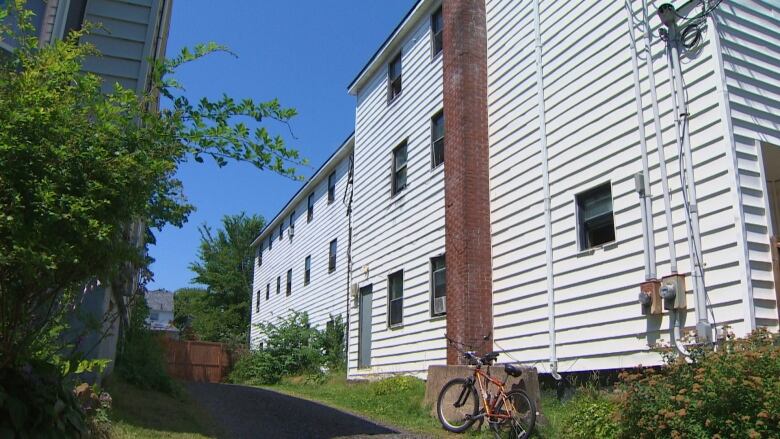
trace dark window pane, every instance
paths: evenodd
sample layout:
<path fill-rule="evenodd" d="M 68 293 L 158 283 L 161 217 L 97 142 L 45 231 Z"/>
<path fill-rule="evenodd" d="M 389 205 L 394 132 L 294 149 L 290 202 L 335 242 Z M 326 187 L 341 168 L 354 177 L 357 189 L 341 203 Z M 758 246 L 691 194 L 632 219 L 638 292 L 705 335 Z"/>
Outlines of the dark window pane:
<path fill-rule="evenodd" d="M 281 288 L 281 278 L 279 277 L 277 277 L 276 292 L 276 294 L 280 294 Z"/>
<path fill-rule="evenodd" d="M 334 171 L 329 177 L 328 180 L 328 201 L 332 203 L 335 199 L 335 193 L 336 175 Z"/>
<path fill-rule="evenodd" d="M 311 258 L 312 257 L 308 256 L 307 256 L 305 260 L 304 282 L 304 285 L 308 285 L 310 281 Z"/>
<path fill-rule="evenodd" d="M 313 193 L 308 196 L 307 209 L 307 222 L 312 220 L 314 215 L 314 193 Z"/>
<path fill-rule="evenodd" d="M 390 304 L 390 325 L 397 325 L 402 323 L 403 314 L 402 316 L 403 308 L 403 298 L 399 298 L 391 301 Z"/>
<path fill-rule="evenodd" d="M 406 185 L 406 169 L 404 168 L 399 171 L 397 171 L 395 177 L 395 181 L 394 192 L 397 193 L 404 189 Z"/>
<path fill-rule="evenodd" d="M 442 32 L 443 26 L 443 21 L 442 10 L 438 9 L 431 17 L 431 23 L 432 45 L 432 52 L 433 56 L 434 56 L 441 52 L 443 48 L 443 36 Z"/>
<path fill-rule="evenodd" d="M 287 296 L 291 295 L 292 283 L 292 271 L 290 268 L 287 273 L 286 296 L 287 294 Z"/>
<path fill-rule="evenodd" d="M 402 92 L 402 73 L 401 54 L 399 53 L 388 65 L 388 100 L 391 101 Z"/>
<path fill-rule="evenodd" d="M 266 295 L 266 300 L 269 300 L 270 294 L 270 284 L 271 283 L 267 284 Z"/>
<path fill-rule="evenodd" d="M 579 229 L 580 249 L 584 250 L 616 240 L 615 239 L 613 208 L 612 203 L 611 188 L 611 184 L 608 183 L 577 195 L 576 198 L 577 210 L 578 208 L 577 217 L 579 224 Z"/>
<path fill-rule="evenodd" d="M 432 167 L 435 167 L 443 163 L 444 159 L 444 116 L 443 112 L 438 112 L 431 120 L 432 155 Z"/>
<path fill-rule="evenodd" d="M 330 244 L 329 251 L 329 272 L 335 271 L 336 265 L 337 240 L 333 240 Z"/>

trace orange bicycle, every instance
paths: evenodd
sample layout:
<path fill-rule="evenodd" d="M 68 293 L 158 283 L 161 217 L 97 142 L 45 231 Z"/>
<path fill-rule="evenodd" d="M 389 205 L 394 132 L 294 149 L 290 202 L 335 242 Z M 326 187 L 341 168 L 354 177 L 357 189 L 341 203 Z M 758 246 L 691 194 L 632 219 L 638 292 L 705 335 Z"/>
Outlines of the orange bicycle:
<path fill-rule="evenodd" d="M 457 378 L 446 383 L 439 394 L 437 404 L 437 414 L 440 422 L 446 430 L 457 433 L 466 432 L 477 420 L 486 420 L 497 438 L 526 439 L 530 437 L 534 428 L 537 414 L 535 405 L 524 390 L 505 390 L 506 380 L 501 381 L 490 376 L 490 368 L 497 359 L 499 354 L 493 351 L 479 358 L 474 351 L 460 351 L 469 363 L 475 366 L 473 375 L 465 378 Z M 504 364 L 504 370 L 508 376 L 519 377 L 522 373 L 522 369 L 510 364 Z M 490 387 L 495 387 L 496 391 L 491 393 Z M 452 340 L 448 339 L 453 344 L 461 344 Z M 486 365 L 486 371 L 482 370 Z"/>

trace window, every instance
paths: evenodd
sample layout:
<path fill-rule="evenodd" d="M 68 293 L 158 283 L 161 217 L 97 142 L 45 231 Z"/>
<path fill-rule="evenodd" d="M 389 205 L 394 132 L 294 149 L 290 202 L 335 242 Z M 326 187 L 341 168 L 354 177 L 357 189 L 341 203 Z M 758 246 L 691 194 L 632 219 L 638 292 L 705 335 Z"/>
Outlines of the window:
<path fill-rule="evenodd" d="M 286 296 L 290 296 L 292 291 L 292 269 L 289 269 L 287 272 L 286 292 Z"/>
<path fill-rule="evenodd" d="M 388 102 L 392 102 L 397 96 L 401 94 L 402 88 L 402 73 L 401 54 L 400 52 L 396 57 L 392 59 L 388 65 Z"/>
<path fill-rule="evenodd" d="M 329 175 L 328 180 L 328 202 L 330 203 L 334 201 L 335 199 L 336 175 L 336 172 L 335 171 Z"/>
<path fill-rule="evenodd" d="M 393 150 L 393 160 L 392 191 L 393 196 L 398 193 L 406 187 L 407 175 L 407 142 L 405 141 Z"/>
<path fill-rule="evenodd" d="M 311 256 L 310 255 L 305 258 L 304 277 L 304 285 L 308 285 L 310 281 L 311 260 Z"/>
<path fill-rule="evenodd" d="M 268 248 L 269 252 L 272 248 L 273 238 L 273 232 L 272 230 L 269 236 L 268 243 Z"/>
<path fill-rule="evenodd" d="M 431 259 L 431 285 L 432 307 L 432 316 L 438 316 L 446 314 L 446 269 L 445 258 L 443 255 Z"/>
<path fill-rule="evenodd" d="M 403 318 L 403 270 L 388 275 L 388 306 L 389 326 L 396 326 L 402 324 Z"/>
<path fill-rule="evenodd" d="M 277 277 L 276 288 L 276 293 L 277 295 L 280 294 L 281 288 L 281 280 L 280 276 Z"/>
<path fill-rule="evenodd" d="M 284 226 L 284 222 L 285 221 L 281 220 L 279 226 L 279 239 L 281 242 L 283 238 Z"/>
<path fill-rule="evenodd" d="M 434 57 L 440 53 L 443 49 L 443 22 L 442 9 L 440 8 L 432 14 L 431 19 L 431 33 L 432 55 Z"/>
<path fill-rule="evenodd" d="M 262 266 L 263 248 L 263 243 L 261 242 L 258 249 L 258 266 Z"/>
<path fill-rule="evenodd" d="M 313 220 L 314 216 L 314 193 L 310 193 L 308 197 L 307 206 L 307 222 L 311 222 Z"/>
<path fill-rule="evenodd" d="M 270 283 L 267 283 L 266 294 L 265 298 L 267 302 L 268 299 L 269 301 L 270 293 Z"/>
<path fill-rule="evenodd" d="M 431 119 L 432 158 L 432 168 L 435 168 L 444 162 L 444 114 L 442 110 L 437 113 Z"/>
<path fill-rule="evenodd" d="M 259 312 L 260 308 L 260 291 L 258 290 L 256 294 L 256 301 L 255 308 L 255 312 Z"/>
<path fill-rule="evenodd" d="M 149 316 L 150 320 L 156 321 L 159 320 L 159 313 L 156 311 L 151 311 Z"/>
<path fill-rule="evenodd" d="M 293 210 L 290 215 L 289 220 L 289 232 L 291 239 L 294 235 L 294 231 L 295 225 L 294 220 L 295 222 L 295 211 Z"/>
<path fill-rule="evenodd" d="M 337 244 L 337 240 L 333 239 L 330 243 L 329 248 L 329 261 L 328 263 L 329 273 L 335 271 L 336 267 L 336 258 Z"/>
<path fill-rule="evenodd" d="M 604 184 L 584 192 L 576 195 L 576 201 L 580 250 L 586 250 L 615 240 L 614 222 L 611 189 L 611 183 Z"/>

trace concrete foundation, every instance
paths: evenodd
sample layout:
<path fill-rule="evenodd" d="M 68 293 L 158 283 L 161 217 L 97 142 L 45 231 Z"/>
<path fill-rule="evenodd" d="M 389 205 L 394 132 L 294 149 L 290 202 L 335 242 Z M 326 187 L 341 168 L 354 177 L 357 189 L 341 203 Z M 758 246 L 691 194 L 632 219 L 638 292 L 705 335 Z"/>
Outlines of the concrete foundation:
<path fill-rule="evenodd" d="M 431 405 L 431 414 L 436 418 L 436 406 L 439 393 L 445 384 L 452 379 L 457 378 L 464 378 L 473 375 L 474 366 L 470 366 L 452 365 L 448 366 L 442 365 L 429 366 L 427 377 L 424 402 Z M 506 380 L 505 389 L 508 391 L 514 389 L 524 389 L 536 406 L 538 415 L 541 415 L 541 411 L 540 390 L 537 369 L 530 367 L 521 367 L 523 374 L 519 377 L 507 377 L 503 368 L 503 364 L 498 364 L 489 368 L 483 367 L 484 372 L 489 372 L 490 376 L 503 382 Z M 489 390 L 495 391 L 495 386 L 491 386 Z"/>

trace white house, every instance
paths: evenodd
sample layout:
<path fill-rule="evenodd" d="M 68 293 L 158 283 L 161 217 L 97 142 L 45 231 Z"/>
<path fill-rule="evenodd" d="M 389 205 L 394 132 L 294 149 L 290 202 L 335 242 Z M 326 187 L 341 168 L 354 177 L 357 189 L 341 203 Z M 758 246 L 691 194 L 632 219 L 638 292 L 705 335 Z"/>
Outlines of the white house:
<path fill-rule="evenodd" d="M 354 136 L 350 136 L 292 198 L 276 217 L 269 222 L 253 243 L 256 250 L 253 290 L 252 323 L 251 334 L 252 344 L 256 345 L 263 340 L 255 324 L 263 322 L 277 322 L 279 317 L 286 317 L 293 311 L 306 311 L 312 324 L 322 329 L 332 316 L 346 314 L 348 293 L 349 223 L 348 212 L 350 200 L 349 193 Z"/>
<path fill-rule="evenodd" d="M 179 332 L 173 325 L 174 315 L 174 292 L 161 289 L 152 291 L 145 292 L 145 298 L 149 311 L 149 315 L 146 321 L 151 329 L 157 331 L 166 331 Z"/>
<path fill-rule="evenodd" d="M 681 333 L 697 329 L 701 338 L 721 337 L 725 325 L 741 336 L 760 326 L 778 330 L 778 230 L 780 226 L 780 5 L 762 0 L 675 4 L 675 10 L 656 2 L 572 2 L 545 0 L 419 0 L 348 88 L 357 98 L 351 214 L 318 239 L 324 243 L 341 230 L 351 249 L 350 272 L 342 275 L 339 289 L 322 288 L 313 279 L 304 303 L 280 297 L 270 305 L 258 304 L 253 323 L 291 311 L 319 310 L 326 302 L 349 319 L 348 377 L 355 378 L 392 373 L 425 374 L 429 365 L 459 362 L 456 350 L 446 344 L 445 335 L 465 343 L 488 339 L 482 349 L 496 349 L 544 371 L 584 371 L 657 364 L 661 358 L 649 347 L 661 340 L 681 343 Z M 291 260 L 300 266 L 314 236 L 299 239 L 283 240 L 277 255 L 298 254 Z M 274 265 L 272 272 L 256 268 L 255 290 L 273 289 L 278 276 L 284 286 L 286 267 Z M 289 205 L 255 242 L 262 243 L 291 209 Z M 293 269 L 293 291 L 302 277 Z M 322 184 L 319 172 L 308 185 Z M 301 205 L 301 191 L 290 204 Z"/>

